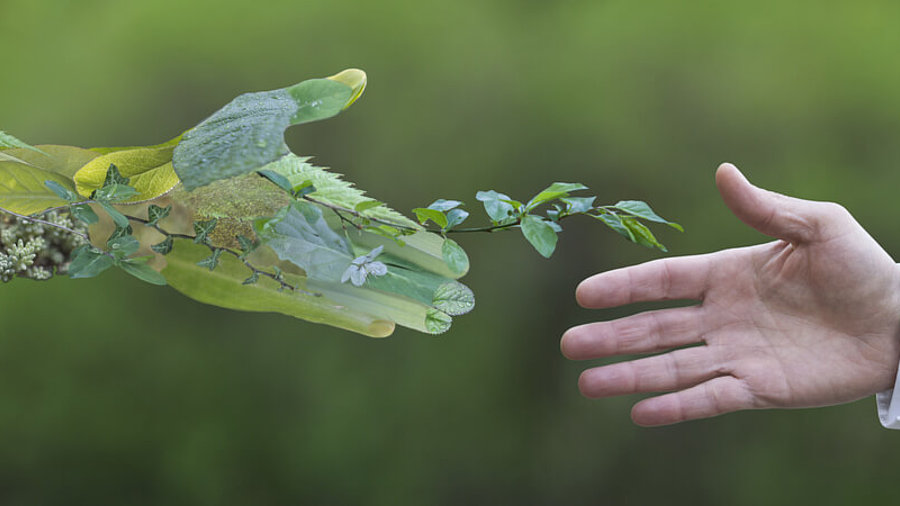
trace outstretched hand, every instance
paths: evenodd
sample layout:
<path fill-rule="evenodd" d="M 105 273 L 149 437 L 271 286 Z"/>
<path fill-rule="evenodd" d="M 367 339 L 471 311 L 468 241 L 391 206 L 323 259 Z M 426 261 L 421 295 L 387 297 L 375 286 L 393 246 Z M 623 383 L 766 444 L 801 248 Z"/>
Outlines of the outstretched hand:
<path fill-rule="evenodd" d="M 725 203 L 740 220 L 777 241 L 703 255 L 664 259 L 598 274 L 583 281 L 577 288 L 577 301 L 587 308 L 607 308 L 643 301 L 695 299 L 700 305 L 646 312 L 611 321 L 586 324 L 567 330 L 560 345 L 564 356 L 577 360 L 672 351 L 583 371 L 578 386 L 585 396 L 596 398 L 635 393 L 670 392 L 637 402 L 631 416 L 638 425 L 663 425 L 746 409 L 812 407 L 852 401 L 892 387 L 900 358 L 900 268 L 841 205 L 807 201 L 781 195 L 752 186 L 732 164 L 722 164 L 716 174 L 716 182 Z"/>

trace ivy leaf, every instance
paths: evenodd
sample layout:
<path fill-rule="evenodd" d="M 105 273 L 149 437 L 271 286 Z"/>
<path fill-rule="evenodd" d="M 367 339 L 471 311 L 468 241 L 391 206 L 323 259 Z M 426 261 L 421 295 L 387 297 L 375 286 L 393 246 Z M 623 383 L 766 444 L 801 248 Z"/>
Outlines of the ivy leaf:
<path fill-rule="evenodd" d="M 171 204 L 164 208 L 153 204 L 148 205 L 148 221 L 147 225 L 152 227 L 158 225 L 160 221 L 164 219 L 169 215 L 172 208 Z"/>
<path fill-rule="evenodd" d="M 259 280 L 259 274 L 257 271 L 253 271 L 251 275 L 242 282 L 242 285 L 249 285 L 256 284 Z"/>
<path fill-rule="evenodd" d="M 480 191 L 476 193 L 476 199 L 483 202 L 486 212 L 493 222 L 501 222 L 514 216 L 515 212 L 515 208 L 509 202 L 511 197 L 493 190 L 488 191 Z"/>
<path fill-rule="evenodd" d="M 108 241 L 114 239 L 125 236 L 129 236 L 133 234 L 132 226 L 128 225 L 124 227 L 116 226 L 114 230 L 108 239 Z"/>
<path fill-rule="evenodd" d="M 147 263 L 148 257 L 143 257 L 124 260 L 119 263 L 119 267 L 129 274 L 141 280 L 154 285 L 163 286 L 167 284 L 164 276 L 152 268 Z"/>
<path fill-rule="evenodd" d="M 239 244 L 242 253 L 239 257 L 243 260 L 259 246 L 259 243 L 254 241 L 247 237 L 243 235 L 237 235 L 236 238 Z"/>
<path fill-rule="evenodd" d="M 206 268 L 212 271 L 217 267 L 219 263 L 219 259 L 222 253 L 223 249 L 215 248 L 210 256 L 201 260 L 196 263 L 198 266 Z"/>
<path fill-rule="evenodd" d="M 95 212 L 86 204 L 80 204 L 69 207 L 71 214 L 77 219 L 89 225 L 99 222 L 99 218 Z"/>
<path fill-rule="evenodd" d="M 219 219 L 213 218 L 205 221 L 195 221 L 193 225 L 195 233 L 195 237 L 193 241 L 198 244 L 204 244 L 208 242 L 208 237 L 213 231 L 217 225 Z"/>
<path fill-rule="evenodd" d="M 365 86 L 365 74 L 358 70 L 353 79 L 345 79 L 349 74 L 333 76 L 333 79 L 311 79 L 287 88 L 241 95 L 186 133 L 174 151 L 173 161 L 176 172 L 189 191 L 220 179 L 230 178 L 251 172 L 282 157 L 287 153 L 284 142 L 284 130 L 290 126 L 329 118 L 339 113 L 357 98 Z"/>
<path fill-rule="evenodd" d="M 448 224 L 448 218 L 442 211 L 428 208 L 416 208 L 412 210 L 415 213 L 420 224 L 424 225 L 430 220 L 434 222 L 439 227 L 442 229 L 446 228 Z"/>
<path fill-rule="evenodd" d="M 68 268 L 69 276 L 74 279 L 95 277 L 115 264 L 113 258 L 94 248 L 87 246 L 82 246 L 75 251 L 71 262 Z"/>
<path fill-rule="evenodd" d="M 453 273 L 460 275 L 466 272 L 469 267 L 469 260 L 465 251 L 456 242 L 451 239 L 445 239 L 442 246 L 442 253 L 444 261 Z"/>
<path fill-rule="evenodd" d="M 555 250 L 558 238 L 556 233 L 548 222 L 535 215 L 527 215 L 522 218 L 521 227 L 524 236 L 540 254 L 546 258 L 549 258 Z"/>
<path fill-rule="evenodd" d="M 159 243 L 150 246 L 151 250 L 161 255 L 168 255 L 172 251 L 173 247 L 173 239 L 171 236 L 167 236 L 164 240 Z"/>
<path fill-rule="evenodd" d="M 102 187 L 103 188 L 115 185 L 119 185 L 128 186 L 130 183 L 130 179 L 122 175 L 116 165 L 110 162 L 107 169 Z"/>
<path fill-rule="evenodd" d="M 620 201 L 614 205 L 615 208 L 636 217 L 644 219 L 649 221 L 668 225 L 675 229 L 683 232 L 683 227 L 677 223 L 671 222 L 657 215 L 646 202 L 633 200 L 627 201 Z"/>
<path fill-rule="evenodd" d="M 532 198 L 525 206 L 525 210 L 531 210 L 543 203 L 560 198 L 568 197 L 570 192 L 580 190 L 588 189 L 585 185 L 578 183 L 569 183 L 555 182 Z"/>
<path fill-rule="evenodd" d="M 140 245 L 139 241 L 132 235 L 123 235 L 110 239 L 107 243 L 108 250 L 116 259 L 120 260 L 129 257 L 137 251 Z"/>

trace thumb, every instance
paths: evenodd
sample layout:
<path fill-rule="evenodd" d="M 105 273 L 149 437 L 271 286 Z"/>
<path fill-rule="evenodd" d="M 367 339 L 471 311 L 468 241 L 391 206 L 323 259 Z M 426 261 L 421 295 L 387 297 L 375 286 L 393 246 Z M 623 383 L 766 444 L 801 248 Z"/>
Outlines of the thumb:
<path fill-rule="evenodd" d="M 762 233 L 774 238 L 781 239 L 794 243 L 812 241 L 818 237 L 820 228 L 820 217 L 823 213 L 823 203 L 794 198 L 759 188 L 751 184 L 735 166 L 727 162 L 718 167 L 716 174 L 716 184 L 725 203 L 740 220 Z"/>

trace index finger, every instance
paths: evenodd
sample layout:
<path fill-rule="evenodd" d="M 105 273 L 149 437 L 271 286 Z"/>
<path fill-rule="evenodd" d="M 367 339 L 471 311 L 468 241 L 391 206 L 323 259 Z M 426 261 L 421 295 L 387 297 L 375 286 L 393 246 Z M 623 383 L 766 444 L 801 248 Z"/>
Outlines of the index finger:
<path fill-rule="evenodd" d="M 687 299 L 701 300 L 708 287 L 715 254 L 705 254 L 656 260 L 633 266 L 613 270 L 594 275 L 581 282 L 576 289 L 576 298 L 579 304 L 587 308 L 604 308 L 624 305 L 636 302 Z"/>

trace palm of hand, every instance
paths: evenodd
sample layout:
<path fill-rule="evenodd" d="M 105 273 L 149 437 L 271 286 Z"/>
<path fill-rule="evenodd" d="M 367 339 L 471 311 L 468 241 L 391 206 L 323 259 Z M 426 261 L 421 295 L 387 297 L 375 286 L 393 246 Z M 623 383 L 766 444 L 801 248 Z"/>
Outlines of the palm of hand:
<path fill-rule="evenodd" d="M 764 232 L 785 239 L 753 247 L 721 251 L 708 255 L 667 259 L 597 275 L 578 286 L 578 300 L 587 307 L 610 307 L 637 301 L 692 298 L 702 300 L 699 306 L 643 313 L 618 320 L 589 324 L 568 330 L 562 341 L 563 353 L 577 359 L 659 351 L 690 344 L 704 343 L 655 356 L 586 370 L 578 383 L 587 397 L 601 397 L 639 392 L 674 391 L 638 402 L 631 414 L 637 423 L 648 425 L 664 424 L 752 408 L 817 406 L 851 401 L 891 386 L 900 354 L 900 295 L 900 276 L 894 262 L 862 228 L 839 206 L 790 199 L 754 188 L 741 178 L 720 183 L 726 201 L 743 220 Z"/>

